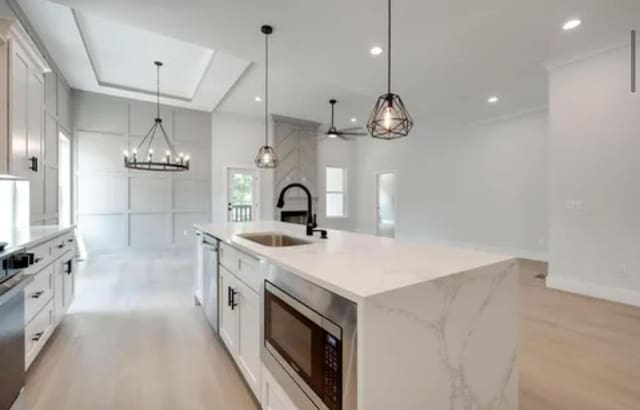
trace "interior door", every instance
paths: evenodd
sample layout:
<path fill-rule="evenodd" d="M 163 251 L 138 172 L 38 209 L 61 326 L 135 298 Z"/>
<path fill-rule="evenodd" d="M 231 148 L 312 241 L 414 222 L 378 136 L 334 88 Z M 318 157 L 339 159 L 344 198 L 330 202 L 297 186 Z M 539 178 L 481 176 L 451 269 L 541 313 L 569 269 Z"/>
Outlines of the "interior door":
<path fill-rule="evenodd" d="M 257 174 L 255 169 L 245 168 L 228 168 L 227 177 L 227 208 L 228 216 L 227 218 L 229 222 L 248 222 L 256 220 L 259 214 L 258 201 L 258 193 Z"/>
<path fill-rule="evenodd" d="M 376 205 L 377 227 L 377 234 L 380 236 L 395 238 L 396 226 L 396 174 L 392 172 L 385 172 L 376 174 Z"/>

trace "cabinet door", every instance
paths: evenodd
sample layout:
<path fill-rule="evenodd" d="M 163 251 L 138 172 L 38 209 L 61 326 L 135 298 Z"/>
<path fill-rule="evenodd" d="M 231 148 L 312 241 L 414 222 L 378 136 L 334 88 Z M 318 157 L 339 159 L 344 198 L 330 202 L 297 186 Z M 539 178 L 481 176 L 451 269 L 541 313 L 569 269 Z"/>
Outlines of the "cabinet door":
<path fill-rule="evenodd" d="M 27 156 L 29 160 L 33 158 L 37 163 L 37 169 L 29 171 L 31 213 L 32 219 L 41 219 L 44 214 L 45 193 L 44 186 L 44 172 L 45 162 L 43 156 L 42 142 L 43 140 L 43 125 L 44 113 L 43 109 L 44 97 L 44 83 L 41 75 L 31 69 L 29 73 L 27 88 L 28 93 L 27 98 L 28 111 L 27 118 Z M 30 162 L 31 166 L 36 163 Z"/>
<path fill-rule="evenodd" d="M 253 390 L 255 395 L 259 398 L 260 374 L 261 361 L 260 356 L 260 300 L 259 295 L 246 285 L 238 280 L 238 294 L 236 295 L 238 320 L 237 361 L 240 369 L 249 385 Z"/>
<path fill-rule="evenodd" d="M 237 290 L 237 282 L 234 276 L 227 270 L 223 267 L 219 265 L 220 295 L 220 306 L 219 304 L 220 314 L 219 333 L 221 338 L 233 356 L 237 354 L 237 333 L 238 323 L 237 306 L 232 307 L 232 292 Z M 237 293 L 235 297 L 237 303 Z"/>
<path fill-rule="evenodd" d="M 75 293 L 75 276 L 73 259 L 70 255 L 69 257 L 65 259 L 63 266 L 64 276 L 64 293 L 63 291 L 64 299 L 64 312 L 66 312 L 74 299 Z"/>
<path fill-rule="evenodd" d="M 262 366 L 262 378 L 261 399 L 261 403 L 263 410 L 298 410 L 298 409 L 268 370 L 268 369 Z"/>
<path fill-rule="evenodd" d="M 194 271 L 194 296 L 196 305 L 200 304 L 201 306 L 203 303 L 203 274 L 204 252 L 202 242 L 203 233 L 199 232 L 196 235 L 196 263 Z"/>
<path fill-rule="evenodd" d="M 28 59 L 24 57 L 18 45 L 13 41 L 11 44 L 12 48 L 11 61 L 11 82 L 10 86 L 11 92 L 10 102 L 11 110 L 11 147 L 10 172 L 17 176 L 28 177 L 27 144 L 28 92 L 29 70 Z"/>
<path fill-rule="evenodd" d="M 65 262 L 64 258 L 58 260 L 54 263 L 55 267 L 54 276 L 54 314 L 55 318 L 54 322 L 56 326 L 60 323 L 65 313 L 65 301 L 64 297 L 65 277 Z"/>

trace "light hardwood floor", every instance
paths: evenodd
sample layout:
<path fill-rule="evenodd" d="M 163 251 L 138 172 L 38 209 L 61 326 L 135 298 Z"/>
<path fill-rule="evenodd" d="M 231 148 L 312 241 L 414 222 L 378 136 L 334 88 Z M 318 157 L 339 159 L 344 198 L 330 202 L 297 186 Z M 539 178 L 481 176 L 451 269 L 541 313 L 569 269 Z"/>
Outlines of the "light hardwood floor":
<path fill-rule="evenodd" d="M 258 408 L 218 339 L 213 336 L 199 308 L 193 306 L 190 258 L 154 255 L 136 256 L 115 255 L 96 257 L 86 263 L 78 279 L 77 298 L 69 313 L 29 372 L 26 391 L 27 410 L 241 410 Z M 548 290 L 535 275 L 546 271 L 546 264 L 523 261 L 520 291 L 520 380 L 521 384 L 520 405 L 521 410 L 640 410 L 640 309 Z"/>

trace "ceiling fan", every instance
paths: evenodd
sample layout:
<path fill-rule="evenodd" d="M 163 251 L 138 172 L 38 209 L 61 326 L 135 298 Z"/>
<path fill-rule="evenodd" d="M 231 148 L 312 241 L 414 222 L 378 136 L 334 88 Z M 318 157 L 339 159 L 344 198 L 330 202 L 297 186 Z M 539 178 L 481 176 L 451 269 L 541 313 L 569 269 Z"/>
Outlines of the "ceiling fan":
<path fill-rule="evenodd" d="M 369 134 L 363 131 L 361 127 L 355 127 L 339 130 L 335 126 L 334 119 L 334 115 L 335 105 L 338 101 L 332 98 L 329 102 L 331 105 L 331 124 L 328 130 L 323 134 L 332 139 L 339 138 L 346 140 L 351 140 L 353 139 L 348 137 L 365 136 Z"/>

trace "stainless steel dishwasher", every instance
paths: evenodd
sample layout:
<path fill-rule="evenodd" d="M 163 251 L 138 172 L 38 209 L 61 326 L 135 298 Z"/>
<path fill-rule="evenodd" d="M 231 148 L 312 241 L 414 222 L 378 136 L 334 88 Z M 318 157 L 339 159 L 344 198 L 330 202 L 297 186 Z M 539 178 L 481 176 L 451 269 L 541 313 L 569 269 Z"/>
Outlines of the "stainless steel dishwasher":
<path fill-rule="evenodd" d="M 201 244 L 203 252 L 203 308 L 206 316 L 215 332 L 218 333 L 218 325 L 219 321 L 218 316 L 218 287 L 218 240 L 211 236 L 203 233 L 203 236 Z"/>

